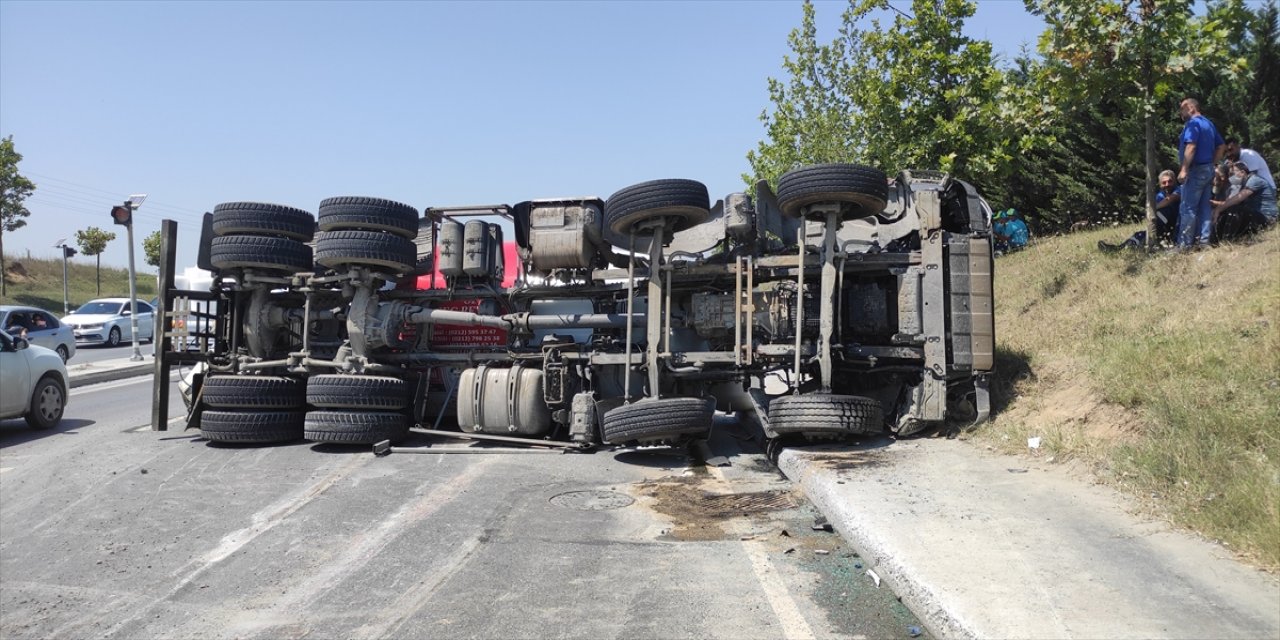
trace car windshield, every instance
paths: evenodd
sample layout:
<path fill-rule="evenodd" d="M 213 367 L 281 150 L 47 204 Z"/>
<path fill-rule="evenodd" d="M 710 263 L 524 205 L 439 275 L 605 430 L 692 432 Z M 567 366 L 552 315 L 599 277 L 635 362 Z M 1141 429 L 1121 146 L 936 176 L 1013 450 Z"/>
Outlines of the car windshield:
<path fill-rule="evenodd" d="M 121 303 L 105 302 L 97 301 L 99 302 L 90 302 L 78 308 L 75 313 L 83 315 L 88 314 L 107 314 L 111 315 L 118 314 L 121 309 Z"/>

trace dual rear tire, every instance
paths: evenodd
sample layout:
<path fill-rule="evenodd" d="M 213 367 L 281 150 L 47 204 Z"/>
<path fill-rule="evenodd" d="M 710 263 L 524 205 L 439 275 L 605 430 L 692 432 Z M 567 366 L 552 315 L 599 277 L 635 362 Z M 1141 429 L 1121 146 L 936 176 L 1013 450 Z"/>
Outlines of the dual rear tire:
<path fill-rule="evenodd" d="M 409 405 L 405 381 L 397 378 L 375 376 L 317 375 L 304 382 L 300 379 L 278 376 L 226 375 L 209 377 L 204 382 L 200 397 L 205 408 L 201 417 L 201 434 L 207 441 L 262 444 L 288 442 L 305 439 L 313 441 L 352 444 L 371 444 L 384 440 L 399 441 L 408 434 L 410 420 L 405 410 Z"/>

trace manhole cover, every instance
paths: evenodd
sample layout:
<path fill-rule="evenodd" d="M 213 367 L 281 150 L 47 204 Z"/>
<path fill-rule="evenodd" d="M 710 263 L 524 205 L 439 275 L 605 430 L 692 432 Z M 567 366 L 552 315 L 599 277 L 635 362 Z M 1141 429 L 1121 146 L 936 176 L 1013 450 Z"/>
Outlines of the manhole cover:
<path fill-rule="evenodd" d="M 550 500 L 551 504 L 572 509 L 586 511 L 595 511 L 622 508 L 633 504 L 634 500 L 628 495 L 610 491 L 594 490 L 596 491 L 575 491 L 563 493 L 553 496 Z"/>

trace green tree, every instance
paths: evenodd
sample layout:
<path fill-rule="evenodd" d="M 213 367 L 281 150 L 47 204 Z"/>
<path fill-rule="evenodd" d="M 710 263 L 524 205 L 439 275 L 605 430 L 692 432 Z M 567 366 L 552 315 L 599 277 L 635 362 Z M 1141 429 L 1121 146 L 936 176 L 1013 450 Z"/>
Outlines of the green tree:
<path fill-rule="evenodd" d="M 1229 43 L 1240 36 L 1246 14 L 1240 0 L 1223 0 L 1211 2 L 1205 15 L 1197 18 L 1192 11 L 1193 0 L 1024 0 L 1029 11 L 1043 17 L 1049 26 L 1039 40 L 1039 49 L 1048 61 L 1042 83 L 1045 93 L 1058 103 L 1069 104 L 1106 99 L 1115 101 L 1123 107 L 1123 117 L 1142 122 L 1145 160 L 1145 196 L 1149 246 L 1155 242 L 1155 184 L 1159 170 L 1157 120 L 1171 95 L 1186 96 L 1188 86 L 1195 84 L 1194 68 L 1217 68 L 1233 75 L 1243 68 L 1243 61 L 1231 60 Z"/>
<path fill-rule="evenodd" d="M 1201 75 L 1202 85 L 1200 93 L 1206 97 L 1214 122 L 1224 134 L 1238 136 L 1245 146 L 1255 149 L 1266 158 L 1280 158 L 1280 9 L 1273 0 L 1251 12 L 1243 37 L 1230 43 L 1230 57 L 1244 61 L 1250 77 L 1243 79 L 1236 78 L 1220 69 L 1211 68 Z"/>
<path fill-rule="evenodd" d="M 116 233 L 105 231 L 96 227 L 90 227 L 84 230 L 76 231 L 75 238 L 77 244 L 80 248 L 82 254 L 95 257 L 97 262 L 96 273 L 96 295 L 101 297 L 100 276 L 100 255 L 105 249 L 108 243 L 116 238 Z"/>
<path fill-rule="evenodd" d="M 800 163 L 854 161 L 876 165 L 891 173 L 906 168 L 941 169 L 982 185 L 997 182 L 1007 171 L 1016 148 L 1032 139 L 1014 132 L 1036 133 L 1034 116 L 1039 105 L 1030 94 L 1007 85 L 1005 75 L 995 65 L 990 43 L 963 36 L 964 21 L 973 15 L 976 5 L 969 0 L 913 0 L 910 14 L 898 12 L 890 27 L 871 17 L 874 11 L 890 8 L 887 0 L 853 0 L 843 15 L 839 38 L 828 44 L 817 43 L 813 4 L 805 2 L 802 23 L 789 37 L 791 53 L 784 61 L 787 80 L 768 79 L 772 110 L 761 115 L 768 136 L 748 156 L 754 177 L 772 179 Z"/>
<path fill-rule="evenodd" d="M 36 185 L 30 180 L 18 173 L 18 165 L 24 156 L 16 152 L 11 135 L 0 141 L 0 296 L 7 295 L 7 289 L 3 251 L 3 233 L 13 231 L 26 225 L 25 218 L 31 214 L 23 202 L 34 192 Z"/>
<path fill-rule="evenodd" d="M 158 229 L 144 238 L 142 243 L 144 251 L 145 262 L 154 267 L 159 267 L 161 259 L 161 234 Z"/>

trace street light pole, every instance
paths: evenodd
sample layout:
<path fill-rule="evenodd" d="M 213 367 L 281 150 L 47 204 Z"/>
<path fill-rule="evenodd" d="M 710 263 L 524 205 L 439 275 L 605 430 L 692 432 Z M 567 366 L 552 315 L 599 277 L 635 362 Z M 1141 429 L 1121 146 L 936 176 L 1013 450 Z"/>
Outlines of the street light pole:
<path fill-rule="evenodd" d="M 63 267 L 63 283 L 64 305 L 64 316 L 69 314 L 69 306 L 68 287 L 67 282 L 68 278 L 67 265 L 68 253 L 64 244 L 62 245 Z"/>
<path fill-rule="evenodd" d="M 144 359 L 140 350 L 140 337 L 138 327 L 138 316 L 137 303 L 133 227 L 131 217 L 130 222 L 127 226 L 128 252 L 129 259 L 130 315 L 132 351 L 131 361 L 140 361 Z M 146 194 L 135 194 L 123 203 L 135 212 L 146 198 Z"/>
<path fill-rule="evenodd" d="M 69 314 L 69 304 L 68 287 L 67 283 L 68 279 L 68 273 L 67 260 L 70 253 L 65 243 L 65 239 L 61 239 L 53 246 L 59 249 L 62 255 L 63 269 L 62 279 L 64 299 L 64 316 Z"/>

